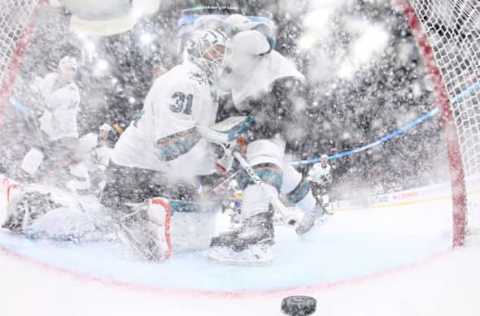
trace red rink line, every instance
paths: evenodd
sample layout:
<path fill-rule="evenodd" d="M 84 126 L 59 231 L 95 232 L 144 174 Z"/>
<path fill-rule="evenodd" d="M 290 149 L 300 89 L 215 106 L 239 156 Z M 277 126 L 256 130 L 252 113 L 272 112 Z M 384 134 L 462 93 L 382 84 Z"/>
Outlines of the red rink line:
<path fill-rule="evenodd" d="M 100 277 L 70 270 L 63 268 L 54 266 L 28 256 L 19 253 L 0 245 L 0 252 L 10 257 L 23 262 L 34 265 L 48 272 L 54 272 L 69 276 L 80 281 L 87 282 L 97 282 L 107 286 L 138 292 L 142 292 L 151 294 L 178 297 L 224 299 L 245 299 L 275 297 L 303 294 L 316 294 L 320 292 L 351 286 L 359 285 L 399 274 L 405 272 L 413 271 L 417 269 L 431 264 L 452 254 L 456 251 L 452 249 L 437 253 L 416 262 L 374 273 L 349 279 L 338 281 L 305 286 L 295 287 L 280 289 L 258 290 L 224 291 L 201 290 L 195 289 L 174 289 L 164 288 L 116 280 L 104 277 Z"/>

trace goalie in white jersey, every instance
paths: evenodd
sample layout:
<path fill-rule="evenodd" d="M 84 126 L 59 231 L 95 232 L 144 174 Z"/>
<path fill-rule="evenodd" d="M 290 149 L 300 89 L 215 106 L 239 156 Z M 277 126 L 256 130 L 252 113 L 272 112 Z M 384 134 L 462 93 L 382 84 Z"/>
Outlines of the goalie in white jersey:
<path fill-rule="evenodd" d="M 209 133 L 209 127 L 214 125 L 218 106 L 214 85 L 217 69 L 223 60 L 226 36 L 220 31 L 203 31 L 196 34 L 187 44 L 187 51 L 184 62 L 156 79 L 145 99 L 143 111 L 130 125 L 122 135 L 115 146 L 111 155 L 111 161 L 107 171 L 107 182 L 102 195 L 102 204 L 110 208 L 127 214 L 132 212 L 131 205 L 141 204 L 148 199 L 161 196 L 176 200 L 196 201 L 196 176 L 207 175 L 215 172 L 215 155 L 210 143 L 204 136 Z M 153 244 L 147 257 L 155 260 L 164 255 L 155 246 L 156 239 L 147 239 L 144 245 Z"/>

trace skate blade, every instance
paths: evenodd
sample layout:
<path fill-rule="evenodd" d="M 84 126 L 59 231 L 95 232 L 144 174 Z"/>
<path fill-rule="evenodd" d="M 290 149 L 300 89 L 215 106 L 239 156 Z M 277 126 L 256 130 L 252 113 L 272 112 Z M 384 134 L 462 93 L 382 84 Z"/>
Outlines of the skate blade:
<path fill-rule="evenodd" d="M 273 257 L 270 257 L 262 259 L 256 259 L 252 258 L 251 260 L 237 258 L 227 257 L 222 254 L 222 252 L 209 249 L 207 256 L 209 260 L 218 263 L 226 265 L 239 266 L 251 267 L 262 266 L 267 266 L 271 265 L 273 261 Z"/>

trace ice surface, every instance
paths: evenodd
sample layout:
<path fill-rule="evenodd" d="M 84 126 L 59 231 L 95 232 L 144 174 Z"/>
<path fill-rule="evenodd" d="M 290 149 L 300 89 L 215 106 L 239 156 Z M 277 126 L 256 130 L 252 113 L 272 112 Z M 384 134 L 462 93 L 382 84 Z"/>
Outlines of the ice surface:
<path fill-rule="evenodd" d="M 81 245 L 64 244 L 60 246 L 45 242 L 27 241 L 2 232 L 0 236 L 1 281 L 0 294 L 7 306 L 2 315 L 39 315 L 172 315 L 282 315 L 279 309 L 282 296 L 293 293 L 314 295 L 319 301 L 319 315 L 477 315 L 480 305 L 475 293 L 480 289 L 480 275 L 476 273 L 480 257 L 477 246 L 471 245 L 459 251 L 451 252 L 451 208 L 443 203 L 429 202 L 413 206 L 393 207 L 339 212 L 305 238 L 298 239 L 294 233 L 284 228 L 277 230 L 276 258 L 273 265 L 262 267 L 245 267 L 225 266 L 208 261 L 204 253 L 192 253 L 180 255 L 163 264 L 148 264 L 134 258 L 118 244 L 96 243 Z"/>

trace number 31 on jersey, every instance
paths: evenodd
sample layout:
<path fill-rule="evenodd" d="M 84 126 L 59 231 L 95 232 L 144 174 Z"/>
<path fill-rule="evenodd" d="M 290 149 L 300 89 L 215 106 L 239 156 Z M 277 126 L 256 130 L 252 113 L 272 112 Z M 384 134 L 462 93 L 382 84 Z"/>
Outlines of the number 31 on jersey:
<path fill-rule="evenodd" d="M 182 113 L 188 115 L 192 114 L 193 94 L 189 94 L 187 95 L 182 92 L 175 92 L 172 96 L 172 102 L 169 107 L 172 112 L 177 113 Z"/>

